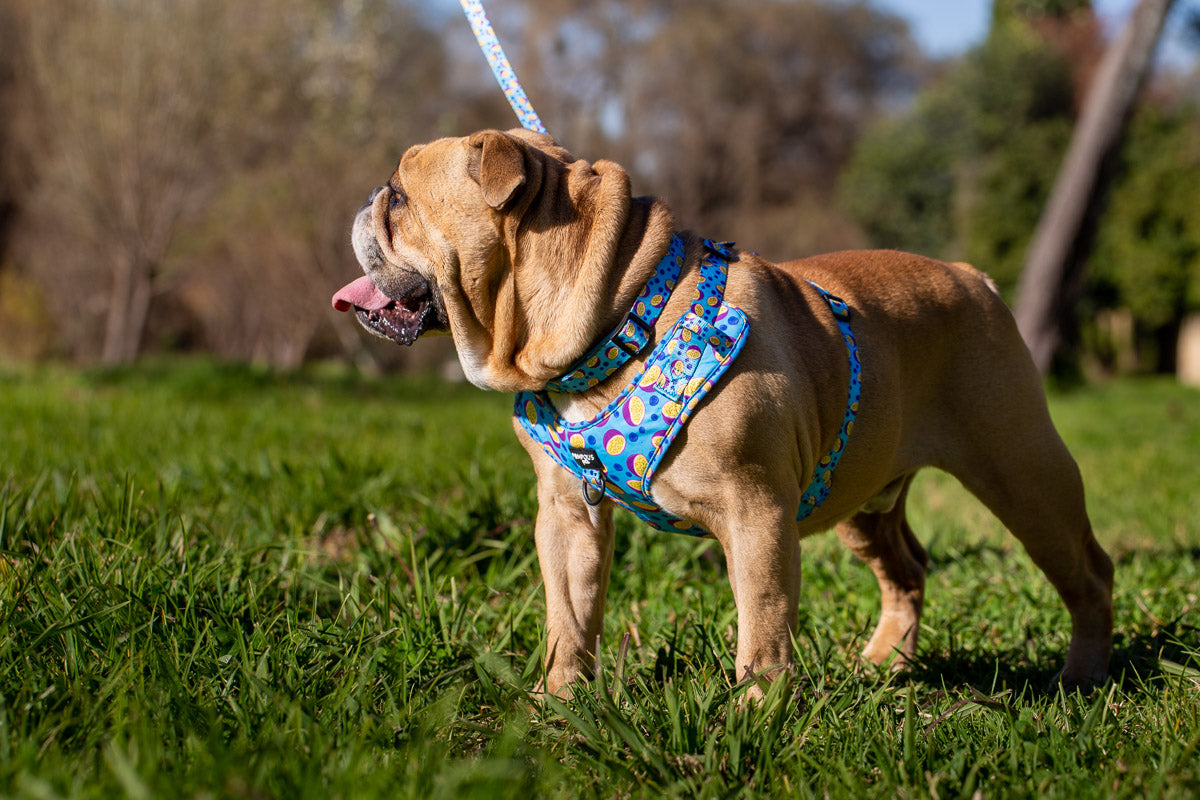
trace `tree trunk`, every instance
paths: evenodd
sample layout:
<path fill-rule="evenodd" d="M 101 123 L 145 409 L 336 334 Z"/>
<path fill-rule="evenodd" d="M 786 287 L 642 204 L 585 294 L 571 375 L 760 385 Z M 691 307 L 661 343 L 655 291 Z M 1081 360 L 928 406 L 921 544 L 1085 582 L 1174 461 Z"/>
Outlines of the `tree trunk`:
<path fill-rule="evenodd" d="M 136 255 L 130 254 L 121 259 L 121 263 L 115 273 L 106 320 L 104 337 L 101 353 L 102 362 L 109 365 L 131 363 L 139 356 L 149 310 L 152 292 L 152 266 Z"/>
<path fill-rule="evenodd" d="M 1136 97 L 1149 72 L 1158 38 L 1174 0 L 1140 0 L 1122 34 L 1107 50 L 1088 93 L 1050 197 L 1033 236 L 1018 286 L 1015 314 L 1018 326 L 1039 370 L 1046 375 L 1074 323 L 1072 310 L 1082 285 L 1083 267 L 1088 255 L 1108 179 L 1104 166 L 1118 147 Z"/>

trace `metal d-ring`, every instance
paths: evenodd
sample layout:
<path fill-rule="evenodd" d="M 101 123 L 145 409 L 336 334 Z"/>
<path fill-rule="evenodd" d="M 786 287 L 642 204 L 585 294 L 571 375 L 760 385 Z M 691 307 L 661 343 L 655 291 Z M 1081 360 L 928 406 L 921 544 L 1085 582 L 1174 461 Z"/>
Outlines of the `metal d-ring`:
<path fill-rule="evenodd" d="M 598 489 L 589 482 L 586 478 L 581 481 L 581 486 L 583 498 L 588 505 L 594 507 L 599 505 L 603 500 L 605 496 L 604 481 L 604 472 L 600 470 L 600 486 Z M 596 491 L 598 493 L 594 500 L 588 489 Z"/>

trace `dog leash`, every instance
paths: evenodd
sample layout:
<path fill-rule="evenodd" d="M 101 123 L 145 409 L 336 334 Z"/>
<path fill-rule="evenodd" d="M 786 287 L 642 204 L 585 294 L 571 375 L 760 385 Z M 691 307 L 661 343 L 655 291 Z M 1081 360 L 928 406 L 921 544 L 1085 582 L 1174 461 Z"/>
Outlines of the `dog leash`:
<path fill-rule="evenodd" d="M 524 128 L 539 133 L 547 133 L 546 129 L 538 117 L 519 82 L 488 19 L 481 0 L 459 0 L 478 43 L 507 99 Z"/>

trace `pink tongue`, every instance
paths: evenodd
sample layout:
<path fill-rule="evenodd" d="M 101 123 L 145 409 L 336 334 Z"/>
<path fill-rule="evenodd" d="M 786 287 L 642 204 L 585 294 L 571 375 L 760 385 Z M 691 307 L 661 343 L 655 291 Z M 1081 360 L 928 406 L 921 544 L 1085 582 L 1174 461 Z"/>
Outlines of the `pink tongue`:
<path fill-rule="evenodd" d="M 333 307 L 339 311 L 347 311 L 354 307 L 370 311 L 383 309 L 393 301 L 383 294 L 369 277 L 363 276 L 340 289 L 332 298 Z"/>

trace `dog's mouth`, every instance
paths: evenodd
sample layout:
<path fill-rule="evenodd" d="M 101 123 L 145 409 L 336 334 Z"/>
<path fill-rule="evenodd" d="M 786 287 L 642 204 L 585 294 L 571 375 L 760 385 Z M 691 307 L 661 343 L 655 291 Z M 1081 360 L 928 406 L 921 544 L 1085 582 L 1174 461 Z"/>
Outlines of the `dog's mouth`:
<path fill-rule="evenodd" d="M 333 296 L 332 302 L 335 309 L 341 311 L 355 310 L 358 321 L 371 332 L 402 345 L 411 345 L 422 333 L 440 327 L 439 313 L 430 314 L 436 307 L 427 282 L 398 300 L 385 295 L 369 277 L 364 276 L 346 285 Z"/>
<path fill-rule="evenodd" d="M 428 299 L 422 300 L 409 300 L 404 304 L 393 303 L 385 308 L 376 310 L 356 309 L 357 320 L 366 328 L 401 345 L 411 345 L 424 331 L 425 321 L 430 310 L 430 303 Z"/>

